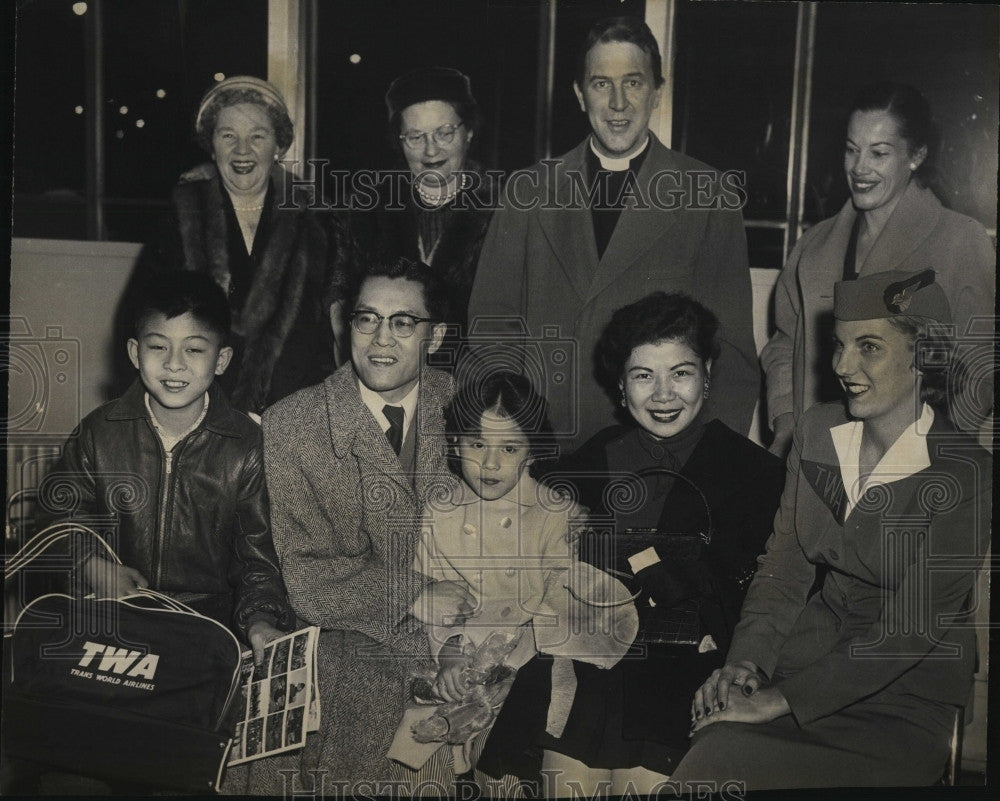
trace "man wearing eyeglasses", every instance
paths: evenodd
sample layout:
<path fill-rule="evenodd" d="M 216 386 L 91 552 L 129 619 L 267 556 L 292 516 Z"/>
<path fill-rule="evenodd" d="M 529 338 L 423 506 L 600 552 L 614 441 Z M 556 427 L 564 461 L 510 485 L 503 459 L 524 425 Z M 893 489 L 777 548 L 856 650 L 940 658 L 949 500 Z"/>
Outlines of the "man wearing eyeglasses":
<path fill-rule="evenodd" d="M 475 603 L 468 591 L 450 582 L 433 583 L 412 569 L 421 511 L 430 487 L 446 472 L 443 408 L 453 395 L 450 375 L 424 366 L 424 356 L 438 350 L 445 332 L 446 286 L 427 265 L 401 258 L 393 262 L 377 263 L 356 278 L 345 299 L 352 358 L 319 385 L 304 389 L 269 408 L 263 416 L 265 463 L 275 544 L 293 608 L 302 620 L 321 627 L 318 656 L 322 729 L 305 751 L 256 763 L 247 792 L 280 795 L 309 788 L 307 774 L 295 774 L 293 788 L 284 787 L 281 771 L 325 771 L 326 780 L 369 782 L 398 778 L 400 769 L 385 759 L 396 723 L 403 713 L 408 673 L 416 656 L 427 655 L 426 638 L 408 615 L 415 602 L 424 622 L 464 619 Z"/>

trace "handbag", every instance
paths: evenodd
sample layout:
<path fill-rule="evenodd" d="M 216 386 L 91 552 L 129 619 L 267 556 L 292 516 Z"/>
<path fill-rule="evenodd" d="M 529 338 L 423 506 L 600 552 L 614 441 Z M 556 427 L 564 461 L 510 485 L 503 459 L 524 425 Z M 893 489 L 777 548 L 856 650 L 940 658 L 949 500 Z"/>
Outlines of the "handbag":
<path fill-rule="evenodd" d="M 145 589 L 136 595 L 117 599 L 72 596 L 56 592 L 34 599 L 21 611 L 5 639 L 5 657 L 3 734 L 7 756 L 40 762 L 72 772 L 191 792 L 212 792 L 218 787 L 235 724 L 230 713 L 239 685 L 241 646 L 230 630 L 168 596 Z M 12 558 L 4 574 L 7 580 L 54 541 L 82 532 L 95 536 L 116 563 L 121 562 L 99 535 L 82 525 L 61 523 L 44 530 Z"/>
<path fill-rule="evenodd" d="M 613 526 L 587 528 L 580 535 L 580 558 L 623 579 L 635 591 L 639 620 L 637 641 L 650 644 L 697 645 L 702 641 L 701 598 L 697 593 L 678 593 L 683 596 L 678 602 L 657 605 L 648 591 L 643 589 L 641 580 L 633 572 L 628 558 L 654 548 L 660 564 L 675 566 L 681 571 L 701 560 L 713 537 L 711 510 L 704 494 L 695 482 L 677 471 L 662 467 L 643 469 L 627 477 L 636 482 L 654 475 L 668 475 L 684 482 L 694 490 L 705 508 L 705 527 L 694 533 L 677 533 L 654 528 L 633 528 L 618 530 Z M 623 485 L 614 489 L 636 498 L 634 488 Z M 670 574 L 664 570 L 662 579 L 669 580 Z M 655 564 L 645 570 L 655 570 Z"/>

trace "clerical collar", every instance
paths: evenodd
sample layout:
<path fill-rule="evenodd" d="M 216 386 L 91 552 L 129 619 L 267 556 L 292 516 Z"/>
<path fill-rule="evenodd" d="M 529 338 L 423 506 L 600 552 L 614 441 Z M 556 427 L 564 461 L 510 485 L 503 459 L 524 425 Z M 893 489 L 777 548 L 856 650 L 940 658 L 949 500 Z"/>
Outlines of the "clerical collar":
<path fill-rule="evenodd" d="M 589 141 L 591 150 L 598 160 L 602 168 L 614 172 L 619 172 L 629 169 L 631 160 L 643 153 L 648 146 L 649 142 L 649 134 L 641 145 L 636 148 L 630 153 L 620 157 L 608 157 L 599 152 L 595 146 L 593 134 Z"/>

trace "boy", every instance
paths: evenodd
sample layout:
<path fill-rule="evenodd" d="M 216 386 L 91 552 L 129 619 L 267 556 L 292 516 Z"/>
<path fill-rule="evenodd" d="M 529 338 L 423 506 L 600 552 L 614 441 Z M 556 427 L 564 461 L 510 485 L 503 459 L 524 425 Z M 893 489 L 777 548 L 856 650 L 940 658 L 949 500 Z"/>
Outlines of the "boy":
<path fill-rule="evenodd" d="M 267 641 L 295 627 L 295 615 L 288 603 L 271 536 L 260 427 L 246 415 L 233 409 L 213 379 L 225 371 L 234 351 L 225 344 L 231 320 L 224 292 L 205 274 L 181 272 L 159 278 L 145 289 L 135 313 L 135 336 L 127 341 L 128 355 L 140 376 L 120 399 L 105 404 L 87 416 L 68 440 L 61 459 L 39 493 L 43 525 L 65 518 L 117 517 L 117 539 L 110 543 L 123 562 L 119 566 L 103 558 L 93 542 L 81 537 L 73 560 L 78 580 L 99 597 L 121 597 L 145 586 L 165 592 L 237 631 L 250 644 L 259 663 Z"/>

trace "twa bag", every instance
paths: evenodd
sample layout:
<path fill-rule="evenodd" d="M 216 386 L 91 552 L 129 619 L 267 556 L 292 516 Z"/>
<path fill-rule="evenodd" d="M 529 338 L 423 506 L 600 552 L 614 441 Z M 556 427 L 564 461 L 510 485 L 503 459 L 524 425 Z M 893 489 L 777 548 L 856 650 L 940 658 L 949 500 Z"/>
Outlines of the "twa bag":
<path fill-rule="evenodd" d="M 222 625 L 157 592 L 145 591 L 138 595 L 119 599 L 76 598 L 61 594 L 44 595 L 25 606 L 7 637 L 3 700 L 3 733 L 7 755 L 44 763 L 73 772 L 189 791 L 210 792 L 217 789 L 235 724 L 229 713 L 238 688 L 241 649 L 235 637 Z M 59 524 L 43 531 L 12 559 L 4 578 L 8 578 L 48 545 L 71 532 L 50 533 L 41 547 L 32 543 L 55 528 L 86 531 L 97 537 L 117 562 L 117 558 L 100 537 L 82 526 Z"/>

